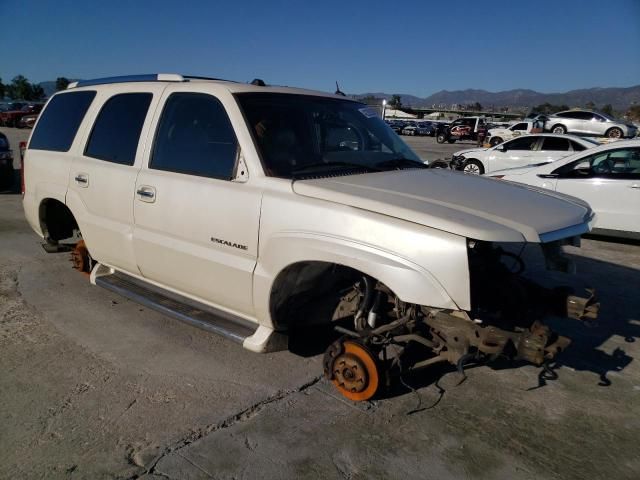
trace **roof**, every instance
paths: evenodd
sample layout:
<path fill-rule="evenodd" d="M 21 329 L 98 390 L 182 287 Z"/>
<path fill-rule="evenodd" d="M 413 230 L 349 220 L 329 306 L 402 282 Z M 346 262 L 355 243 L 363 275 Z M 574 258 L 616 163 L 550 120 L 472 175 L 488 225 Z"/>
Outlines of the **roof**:
<path fill-rule="evenodd" d="M 355 101 L 346 97 L 325 92 L 291 87 L 266 85 L 264 86 L 221 79 L 205 77 L 183 75 L 171 73 L 167 74 L 147 74 L 110 77 L 79 81 L 70 83 L 67 89 L 72 89 L 85 87 L 116 84 L 125 86 L 129 84 L 152 83 L 161 82 L 174 83 L 211 83 L 223 86 L 233 93 L 262 92 L 279 93 L 320 96 Z"/>

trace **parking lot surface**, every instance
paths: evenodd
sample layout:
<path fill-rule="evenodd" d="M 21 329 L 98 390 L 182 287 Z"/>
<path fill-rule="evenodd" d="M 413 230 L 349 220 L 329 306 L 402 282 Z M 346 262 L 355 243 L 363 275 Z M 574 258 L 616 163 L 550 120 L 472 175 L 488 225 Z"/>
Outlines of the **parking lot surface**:
<path fill-rule="evenodd" d="M 567 248 L 579 270 L 573 286 L 595 286 L 602 304 L 599 324 L 589 327 L 573 321 L 551 320 L 557 330 L 574 341 L 553 366 L 556 376 L 540 377 L 538 367 L 501 363 L 470 368 L 463 384 L 454 369 L 438 367 L 407 378 L 383 399 L 356 404 L 339 397 L 321 376 L 321 358 L 311 340 L 306 354 L 286 352 L 263 355 L 251 353 L 226 340 L 161 315 L 90 284 L 70 266 L 67 254 L 46 254 L 24 220 L 19 195 L 0 196 L 0 478 L 115 478 L 138 479 L 255 478 L 550 479 L 638 479 L 640 475 L 640 368 L 638 364 L 640 328 L 640 245 L 584 239 L 582 249 Z M 432 138 L 415 138 L 430 152 Z M 531 254 L 534 278 L 538 258 Z"/>

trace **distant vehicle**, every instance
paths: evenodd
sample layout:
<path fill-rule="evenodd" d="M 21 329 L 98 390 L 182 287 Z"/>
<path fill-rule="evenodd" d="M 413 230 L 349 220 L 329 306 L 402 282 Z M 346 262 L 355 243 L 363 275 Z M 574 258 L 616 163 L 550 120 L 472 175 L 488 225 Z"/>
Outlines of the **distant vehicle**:
<path fill-rule="evenodd" d="M 7 138 L 4 134 L 0 133 L 0 190 L 6 190 L 12 185 L 13 179 L 13 155 Z"/>
<path fill-rule="evenodd" d="M 37 119 L 39 115 L 39 113 L 35 114 L 31 114 L 22 116 L 18 122 L 17 128 L 33 128 Z"/>
<path fill-rule="evenodd" d="M 396 133 L 400 135 L 402 130 L 406 125 L 405 122 L 400 121 L 396 120 L 387 120 L 386 122 L 392 130 Z"/>
<path fill-rule="evenodd" d="M 43 109 L 43 104 L 26 104 L 17 109 L 15 104 L 11 109 L 0 113 L 0 125 L 11 127 L 17 127 L 22 116 L 32 114 L 38 113 Z"/>
<path fill-rule="evenodd" d="M 492 173 L 493 177 L 543 188 L 570 195 L 588 202 L 596 213 L 594 233 L 625 237 L 640 238 L 640 140 L 627 140 L 599 146 L 591 150 L 575 154 L 549 164 L 496 171 Z"/>
<path fill-rule="evenodd" d="M 409 125 L 402 129 L 401 133 L 404 135 L 419 136 L 433 136 L 435 133 L 435 128 L 429 123 L 424 122 L 422 123 L 418 123 L 415 125 Z"/>
<path fill-rule="evenodd" d="M 503 142 L 524 134 L 533 133 L 542 133 L 544 125 L 543 121 L 522 121 L 524 122 L 519 122 L 506 128 L 490 128 L 488 131 L 488 142 L 492 147 Z"/>
<path fill-rule="evenodd" d="M 479 148 L 459 151 L 454 154 L 450 164 L 452 169 L 462 170 L 467 173 L 476 174 L 483 174 L 501 169 L 517 167 L 534 164 L 546 163 L 554 161 L 576 152 L 600 145 L 597 142 L 572 135 L 542 134 L 528 134 L 489 148 Z"/>
<path fill-rule="evenodd" d="M 619 139 L 622 138 L 633 138 L 638 132 L 637 127 L 630 123 L 622 120 L 618 120 L 604 113 L 587 110 L 569 110 L 550 115 L 547 118 L 544 126 L 545 130 L 558 134 L 570 133 L 584 135 L 602 136 Z"/>
<path fill-rule="evenodd" d="M 479 135 L 486 134 L 486 126 L 484 117 L 464 117 L 458 119 L 451 123 L 440 125 L 436 134 L 436 139 L 438 143 L 453 143 L 458 140 L 477 140 Z"/>

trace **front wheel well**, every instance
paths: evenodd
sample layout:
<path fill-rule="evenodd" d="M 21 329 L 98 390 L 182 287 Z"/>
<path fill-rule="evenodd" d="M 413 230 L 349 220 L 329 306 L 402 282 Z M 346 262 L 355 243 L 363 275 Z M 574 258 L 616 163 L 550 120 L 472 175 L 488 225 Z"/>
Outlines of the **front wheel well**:
<path fill-rule="evenodd" d="M 39 218 L 41 227 L 45 238 L 48 242 L 55 243 L 68 238 L 73 237 L 75 233 L 79 228 L 76 220 L 69 208 L 63 203 L 54 199 L 49 198 L 42 201 L 39 208 Z"/>
<path fill-rule="evenodd" d="M 355 269 L 340 264 L 318 261 L 302 261 L 290 265 L 283 269 L 276 277 L 271 288 L 270 301 L 270 310 L 273 323 L 277 330 L 287 330 L 294 326 L 299 327 L 329 323 L 334 319 L 337 308 L 343 296 L 353 289 L 354 285 L 367 275 Z"/>

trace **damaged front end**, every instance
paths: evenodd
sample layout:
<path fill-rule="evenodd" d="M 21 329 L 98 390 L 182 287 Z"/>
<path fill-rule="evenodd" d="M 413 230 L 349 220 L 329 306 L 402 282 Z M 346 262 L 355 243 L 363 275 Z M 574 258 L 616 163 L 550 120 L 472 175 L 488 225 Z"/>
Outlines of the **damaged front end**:
<path fill-rule="evenodd" d="M 352 400 L 366 400 L 373 397 L 382 385 L 389 385 L 395 376 L 443 362 L 455 365 L 462 376 L 465 364 L 491 361 L 503 357 L 544 366 L 570 344 L 570 339 L 556 334 L 540 320 L 546 316 L 560 316 L 593 323 L 597 318 L 599 305 L 592 289 L 583 297 L 575 296 L 569 287 L 546 288 L 524 276 L 525 264 L 520 253 L 513 253 L 491 243 L 468 240 L 468 253 L 472 307 L 470 311 L 446 310 L 402 302 L 383 284 L 365 276 L 344 295 L 334 313 L 334 321 L 353 317 L 353 328 L 336 327 L 344 336 L 329 347 L 324 356 L 324 373 L 344 396 Z M 572 263 L 562 254 L 561 246 L 568 241 L 556 241 L 542 246 L 548 268 L 569 271 Z"/>

